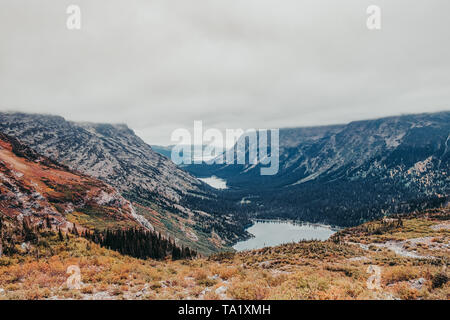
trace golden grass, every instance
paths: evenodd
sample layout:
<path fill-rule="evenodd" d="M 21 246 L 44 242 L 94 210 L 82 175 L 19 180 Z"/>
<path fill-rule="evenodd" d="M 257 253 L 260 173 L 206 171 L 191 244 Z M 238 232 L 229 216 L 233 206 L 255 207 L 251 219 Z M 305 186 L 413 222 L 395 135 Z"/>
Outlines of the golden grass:
<path fill-rule="evenodd" d="M 430 226 L 439 222 L 416 218 L 404 221 L 404 226 L 381 234 L 366 234 L 363 229 L 346 230 L 340 243 L 331 241 L 321 242 L 311 241 L 233 254 L 229 253 L 193 260 L 170 261 L 138 260 L 100 247 L 82 238 L 72 238 L 60 243 L 55 235 L 46 237 L 46 246 L 39 247 L 40 257 L 25 253 L 0 257 L 0 288 L 5 290 L 0 299 L 196 299 L 413 299 L 450 299 L 450 285 L 446 279 L 443 265 L 448 265 L 447 252 L 434 248 L 420 249 L 440 258 L 420 260 L 402 257 L 385 248 L 376 248 L 367 251 L 350 242 L 357 242 L 358 234 L 365 243 L 380 243 L 386 239 L 407 239 L 433 235 L 439 240 L 432 243 L 448 243 L 448 237 L 440 231 L 433 232 Z M 67 288 L 66 281 L 69 275 L 65 272 L 70 265 L 76 265 L 80 267 L 82 284 L 80 290 Z M 378 265 L 381 269 L 380 290 L 369 290 L 365 282 L 370 275 L 367 271 L 368 265 Z M 421 278 L 425 279 L 420 289 L 416 288 L 411 284 Z M 220 288 L 225 290 L 215 292 Z"/>

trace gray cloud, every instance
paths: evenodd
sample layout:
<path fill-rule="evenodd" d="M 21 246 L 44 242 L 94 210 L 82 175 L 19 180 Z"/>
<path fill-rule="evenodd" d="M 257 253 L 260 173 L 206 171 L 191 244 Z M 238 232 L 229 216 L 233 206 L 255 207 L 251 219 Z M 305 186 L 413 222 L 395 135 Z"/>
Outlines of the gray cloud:
<path fill-rule="evenodd" d="M 103 122 L 125 122 L 150 143 L 168 144 L 172 130 L 179 127 L 192 128 L 193 120 L 203 120 L 206 126 L 222 128 L 260 128 L 327 124 L 404 113 L 427 112 L 450 109 L 450 18 L 450 3 L 446 0 L 340 0 L 192 0 L 95 0 L 43 0 L 30 2 L 25 0 L 0 0 L 0 109 L 58 114 L 72 120 Z M 82 11 L 82 31 L 66 30 L 66 9 L 69 4 L 78 4 Z M 372 3 L 382 8 L 382 31 L 369 31 L 366 27 L 366 9 Z"/>

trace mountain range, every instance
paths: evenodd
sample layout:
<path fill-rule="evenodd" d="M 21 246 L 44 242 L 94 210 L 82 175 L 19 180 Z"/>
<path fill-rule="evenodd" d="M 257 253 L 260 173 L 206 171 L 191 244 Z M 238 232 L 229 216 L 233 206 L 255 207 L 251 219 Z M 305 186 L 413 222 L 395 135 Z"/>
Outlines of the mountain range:
<path fill-rule="evenodd" d="M 59 116 L 18 113 L 0 113 L 0 131 L 16 138 L 36 152 L 74 170 L 101 180 L 112 186 L 126 199 L 131 202 L 136 214 L 148 221 L 155 230 L 174 238 L 182 243 L 203 253 L 215 252 L 232 243 L 247 236 L 244 227 L 248 222 L 245 215 L 234 215 L 217 205 L 218 197 L 214 190 L 188 173 L 180 169 L 170 160 L 156 152 L 125 125 L 119 125 L 70 122 Z"/>
<path fill-rule="evenodd" d="M 153 230 L 153 225 L 135 211 L 137 204 L 124 198 L 116 188 L 101 180 L 79 172 L 38 153 L 13 137 L 0 133 L 0 299 L 40 299 L 51 300 L 70 299 L 95 300 L 132 299 L 215 299 L 233 300 L 264 299 L 432 299 L 448 300 L 450 296 L 448 270 L 449 253 L 450 207 L 396 215 L 340 230 L 325 241 L 307 240 L 253 250 L 220 252 L 204 257 L 183 244 L 177 245 L 173 238 L 168 238 Z M 424 166 L 414 166 L 424 172 Z M 230 199 L 222 198 L 225 203 Z"/>
<path fill-rule="evenodd" d="M 197 177 L 216 176 L 226 180 L 229 187 L 228 196 L 241 205 L 244 210 L 252 215 L 265 218 L 280 217 L 330 223 L 344 226 L 353 225 L 388 214 L 443 205 L 448 201 L 450 182 L 449 178 L 450 150 L 450 112 L 397 116 L 372 120 L 358 121 L 343 125 L 279 129 L 279 171 L 276 175 L 264 176 L 260 174 L 261 163 L 240 165 L 222 164 L 209 165 L 205 164 L 183 167 Z M 249 150 L 247 144 L 245 157 L 249 160 Z M 240 140 L 247 139 L 243 135 Z"/>
<path fill-rule="evenodd" d="M 208 254 L 222 250 L 249 236 L 245 228 L 251 224 L 250 218 L 283 218 L 327 223 L 340 226 L 350 226 L 391 214 L 444 206 L 449 203 L 450 111 L 431 114 L 409 115 L 353 122 L 343 125 L 280 129 L 279 172 L 271 177 L 259 174 L 262 164 L 232 165 L 194 165 L 179 167 L 167 158 L 154 150 L 125 125 L 100 124 L 68 121 L 58 116 L 18 113 L 0 113 L 0 129 L 4 142 L 2 153 L 20 150 L 19 155 L 31 158 L 36 164 L 30 164 L 31 181 L 18 183 L 16 173 L 21 171 L 13 168 L 18 160 L 11 161 L 11 154 L 3 159 L 2 206 L 12 216 L 31 216 L 54 219 L 64 228 L 84 220 L 86 227 L 100 229 L 110 228 L 117 221 L 116 228 L 138 226 L 147 230 L 153 230 L 201 253 Z M 217 190 L 197 179 L 213 175 L 225 179 L 229 188 L 225 190 Z M 112 201 L 112 207 L 106 202 L 106 208 L 101 207 L 98 202 L 103 197 Z M 48 194 L 47 186 L 54 189 L 57 195 Z M 35 185 L 35 172 L 42 183 Z M 54 169 L 68 173 L 53 175 Z M 39 167 L 51 164 L 51 169 Z M 65 176 L 76 175 L 68 180 Z"/>

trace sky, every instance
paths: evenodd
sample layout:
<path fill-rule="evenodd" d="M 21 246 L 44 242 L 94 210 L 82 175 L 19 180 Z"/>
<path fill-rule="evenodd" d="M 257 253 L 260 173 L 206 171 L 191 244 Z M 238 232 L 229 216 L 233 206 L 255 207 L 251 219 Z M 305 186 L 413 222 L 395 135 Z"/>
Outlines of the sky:
<path fill-rule="evenodd" d="M 125 123 L 149 144 L 171 145 L 171 133 L 178 128 L 193 130 L 194 120 L 202 120 L 204 128 L 259 129 L 332 124 L 399 114 L 450 110 L 450 1 L 444 0 L 187 0 L 0 0 L 0 110 L 58 114 L 69 120 L 114 123 Z M 381 10 L 381 30 L 369 30 L 366 26 L 368 5 L 377 5 Z M 68 5 L 78 5 L 81 11 L 81 30 L 67 29 Z"/>

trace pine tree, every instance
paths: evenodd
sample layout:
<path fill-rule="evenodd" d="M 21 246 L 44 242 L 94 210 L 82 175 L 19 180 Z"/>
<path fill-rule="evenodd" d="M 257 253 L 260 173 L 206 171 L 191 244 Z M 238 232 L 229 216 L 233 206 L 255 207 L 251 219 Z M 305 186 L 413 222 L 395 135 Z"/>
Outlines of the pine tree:
<path fill-rule="evenodd" d="M 63 241 L 64 239 L 63 235 L 60 228 L 58 228 L 58 236 L 60 241 Z"/>
<path fill-rule="evenodd" d="M 88 232 L 82 233 L 83 236 L 100 245 L 109 249 L 117 251 L 123 254 L 129 255 L 137 258 L 144 259 L 150 258 L 155 259 L 163 259 L 171 255 L 172 259 L 190 258 L 196 255 L 196 252 L 186 247 L 179 248 L 172 239 L 165 239 L 160 233 L 134 228 L 130 229 L 122 230 L 116 230 L 106 229 L 103 233 L 99 233 L 97 229 L 92 233 Z"/>
<path fill-rule="evenodd" d="M 46 228 L 50 229 L 50 230 L 52 229 L 51 222 L 49 216 L 50 215 L 47 215 L 45 220 L 46 222 Z"/>

